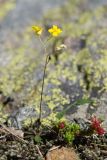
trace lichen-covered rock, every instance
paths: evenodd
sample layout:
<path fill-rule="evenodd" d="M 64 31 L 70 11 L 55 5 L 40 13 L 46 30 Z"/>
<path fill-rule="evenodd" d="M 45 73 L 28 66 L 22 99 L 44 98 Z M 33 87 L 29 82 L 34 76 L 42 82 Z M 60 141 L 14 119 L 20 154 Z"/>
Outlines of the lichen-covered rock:
<path fill-rule="evenodd" d="M 86 1 L 82 0 L 81 2 L 77 0 L 74 2 L 73 0 L 69 0 L 66 4 L 58 9 L 52 10 L 45 15 L 42 22 L 44 23 L 44 28 L 48 28 L 50 24 L 57 23 L 62 26 L 63 30 L 63 34 L 57 40 L 53 40 L 47 50 L 50 53 L 52 53 L 51 60 L 48 65 L 46 72 L 44 92 L 43 96 L 42 111 L 42 117 L 50 116 L 55 117 L 56 112 L 60 112 L 68 108 L 68 112 L 66 112 L 67 118 L 80 117 L 87 118 L 93 114 L 97 114 L 97 116 L 105 116 L 106 112 L 100 112 L 100 106 L 105 106 L 103 107 L 106 111 L 106 102 L 102 97 L 103 92 L 107 93 L 107 57 L 106 40 L 107 42 L 106 34 L 107 32 L 105 28 L 107 27 L 106 18 L 107 15 L 106 10 L 106 6 L 101 6 L 100 7 L 101 3 L 96 4 L 91 1 L 95 8 L 94 9 L 88 0 Z M 10 95 L 16 99 L 20 102 L 22 101 L 28 106 L 34 106 L 37 113 L 39 113 L 40 97 L 41 91 L 41 87 L 45 57 L 43 53 L 40 49 L 40 44 L 38 40 L 31 34 L 28 24 L 35 23 L 33 14 L 36 12 L 35 7 L 36 1 L 32 0 L 25 3 L 21 1 L 17 1 L 15 8 L 10 12 L 4 20 L 0 22 L 1 28 L 0 37 L 2 37 L 0 45 L 1 54 L 0 59 L 0 88 L 6 95 Z M 70 108 L 77 100 L 82 98 L 89 98 L 93 100 L 95 104 L 87 104 L 74 106 Z M 55 60 L 55 56 L 54 52 L 57 47 L 63 43 L 68 47 L 62 53 L 57 55 L 56 63 Z M 20 10 L 23 10 L 23 16 L 20 16 Z M 4 106 L 0 106 L 0 111 L 5 108 Z M 33 9 L 26 9 L 25 7 Z M 22 17 L 27 14 L 27 16 Z M 101 103 L 99 106 L 99 101 Z"/>
<path fill-rule="evenodd" d="M 12 128 L 13 127 L 20 129 L 22 128 L 22 125 L 23 121 L 29 118 L 34 118 L 34 116 L 36 120 L 38 117 L 38 115 L 33 107 L 23 107 L 21 108 L 20 106 L 20 108 L 16 110 L 10 115 L 9 115 L 8 119 L 8 123 L 10 120 L 10 124 Z"/>

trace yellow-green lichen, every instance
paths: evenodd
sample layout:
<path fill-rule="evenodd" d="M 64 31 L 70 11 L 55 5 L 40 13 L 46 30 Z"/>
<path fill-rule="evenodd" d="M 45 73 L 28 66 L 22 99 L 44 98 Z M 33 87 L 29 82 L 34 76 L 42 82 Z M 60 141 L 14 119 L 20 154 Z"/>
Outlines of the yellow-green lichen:
<path fill-rule="evenodd" d="M 15 7 L 15 3 L 14 0 L 8 0 L 8 1 L 0 3 L 0 21 L 7 15 L 9 11 L 13 9 Z"/>

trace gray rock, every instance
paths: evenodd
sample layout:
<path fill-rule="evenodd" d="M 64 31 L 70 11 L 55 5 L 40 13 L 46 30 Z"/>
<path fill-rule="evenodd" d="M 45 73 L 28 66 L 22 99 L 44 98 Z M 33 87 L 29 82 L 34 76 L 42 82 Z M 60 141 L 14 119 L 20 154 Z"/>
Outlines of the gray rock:
<path fill-rule="evenodd" d="M 38 116 L 34 108 L 32 107 L 22 107 L 24 108 L 20 108 L 13 112 L 8 118 L 8 123 L 10 121 L 11 128 L 12 127 L 14 127 L 20 129 L 22 128 L 22 122 L 28 118 L 37 117 Z"/>

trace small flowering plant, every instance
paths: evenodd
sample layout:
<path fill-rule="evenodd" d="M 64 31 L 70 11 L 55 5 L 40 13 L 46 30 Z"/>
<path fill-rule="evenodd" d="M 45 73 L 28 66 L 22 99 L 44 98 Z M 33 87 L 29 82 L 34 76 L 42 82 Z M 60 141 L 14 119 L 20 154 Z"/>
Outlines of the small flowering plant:
<path fill-rule="evenodd" d="M 93 131 L 94 131 L 99 135 L 104 135 L 105 134 L 105 130 L 104 129 L 101 125 L 102 121 L 95 116 L 94 115 L 91 119 L 91 127 Z"/>
<path fill-rule="evenodd" d="M 45 65 L 44 63 L 43 79 L 41 91 L 40 104 L 39 108 L 40 110 L 39 118 L 38 121 L 41 122 L 42 110 L 42 102 L 43 98 L 44 84 L 45 79 L 46 71 L 47 66 L 51 58 L 47 51 L 47 42 L 53 37 L 57 37 L 61 34 L 62 30 L 56 25 L 54 25 L 50 28 L 48 30 L 49 34 L 50 34 L 47 40 L 43 40 L 41 37 L 43 32 L 43 28 L 40 26 L 34 25 L 33 24 L 32 29 L 36 36 L 38 36 L 41 44 L 44 50 L 44 52 L 46 56 Z M 64 124 L 63 123 L 59 125 L 61 126 L 59 127 L 64 128 Z"/>

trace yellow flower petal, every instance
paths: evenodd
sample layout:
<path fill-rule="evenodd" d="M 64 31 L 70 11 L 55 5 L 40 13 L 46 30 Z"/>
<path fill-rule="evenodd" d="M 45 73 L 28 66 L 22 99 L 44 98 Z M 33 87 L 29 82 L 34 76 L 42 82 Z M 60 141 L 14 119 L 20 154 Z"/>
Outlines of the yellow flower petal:
<path fill-rule="evenodd" d="M 47 30 L 51 33 L 53 32 L 53 29 L 51 29 Z"/>
<path fill-rule="evenodd" d="M 53 25 L 53 29 L 55 29 L 55 30 L 59 28 L 55 25 Z"/>
<path fill-rule="evenodd" d="M 53 32 L 53 36 L 57 36 L 59 34 L 57 32 Z"/>

